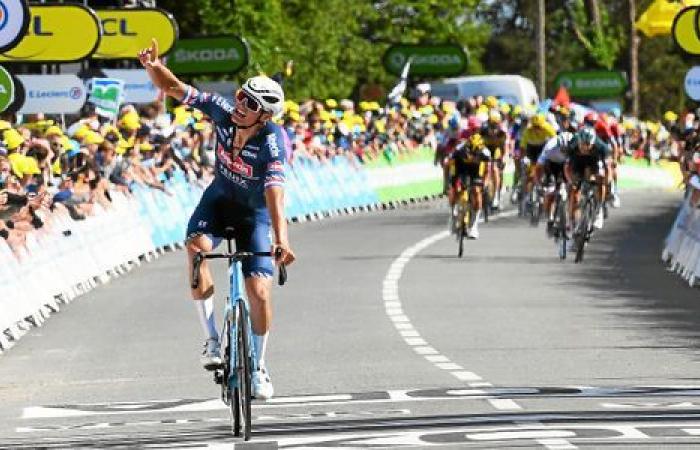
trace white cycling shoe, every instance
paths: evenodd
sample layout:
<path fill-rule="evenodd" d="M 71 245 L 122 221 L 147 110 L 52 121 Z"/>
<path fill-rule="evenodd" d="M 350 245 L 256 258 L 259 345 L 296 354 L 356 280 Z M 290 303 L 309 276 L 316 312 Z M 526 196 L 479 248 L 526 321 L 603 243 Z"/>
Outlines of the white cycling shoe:
<path fill-rule="evenodd" d="M 479 238 L 479 233 L 478 228 L 477 226 L 472 226 L 469 230 L 468 229 L 467 236 L 470 240 L 471 239 L 475 240 Z"/>
<path fill-rule="evenodd" d="M 209 370 L 214 370 L 222 366 L 222 362 L 220 352 L 220 345 L 217 339 L 211 338 L 205 341 L 204 345 L 204 349 L 201 356 L 200 360 L 204 369 Z"/>
<path fill-rule="evenodd" d="M 604 222 L 604 213 L 602 209 L 598 212 L 598 213 L 593 224 L 594 228 L 599 230 L 603 228 Z"/>
<path fill-rule="evenodd" d="M 274 393 L 274 389 L 270 379 L 269 375 L 263 366 L 253 373 L 252 382 L 253 392 L 253 396 L 257 399 L 266 400 L 271 398 Z"/>
<path fill-rule="evenodd" d="M 613 195 L 612 207 L 615 208 L 620 208 L 621 204 L 620 198 L 619 194 L 615 193 Z"/>

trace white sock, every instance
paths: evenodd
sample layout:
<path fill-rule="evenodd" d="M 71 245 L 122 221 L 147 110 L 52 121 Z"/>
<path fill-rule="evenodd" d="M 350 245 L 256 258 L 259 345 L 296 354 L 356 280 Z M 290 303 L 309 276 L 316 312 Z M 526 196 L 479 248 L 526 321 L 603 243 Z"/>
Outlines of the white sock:
<path fill-rule="evenodd" d="M 255 353 L 257 358 L 258 368 L 261 368 L 265 366 L 264 361 L 267 340 L 269 332 L 262 335 L 253 334 L 253 342 Z"/>
<path fill-rule="evenodd" d="M 211 296 L 203 300 L 194 300 L 193 302 L 197 311 L 205 338 L 206 339 L 219 339 L 214 313 L 214 308 L 213 293 Z"/>

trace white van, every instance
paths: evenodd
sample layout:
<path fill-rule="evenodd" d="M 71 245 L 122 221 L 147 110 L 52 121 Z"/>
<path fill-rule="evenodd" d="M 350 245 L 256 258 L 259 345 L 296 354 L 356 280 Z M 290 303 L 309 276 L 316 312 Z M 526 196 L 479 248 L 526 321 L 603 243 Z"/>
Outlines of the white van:
<path fill-rule="evenodd" d="M 430 83 L 432 95 L 443 99 L 456 101 L 465 99 L 472 96 L 494 96 L 511 104 L 518 104 L 523 105 L 539 103 L 539 98 L 534 84 L 530 79 L 517 75 L 482 75 L 480 76 L 469 76 L 445 79 L 441 82 Z"/>

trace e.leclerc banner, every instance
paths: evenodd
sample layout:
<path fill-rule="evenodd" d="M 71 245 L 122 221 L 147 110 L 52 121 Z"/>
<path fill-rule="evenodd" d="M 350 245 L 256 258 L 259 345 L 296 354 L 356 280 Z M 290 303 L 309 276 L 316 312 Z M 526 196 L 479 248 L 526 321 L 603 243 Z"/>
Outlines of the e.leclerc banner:
<path fill-rule="evenodd" d="M 21 40 L 26 33 L 30 22 L 30 12 L 28 4 L 26 0 L 2 0 L 0 3 L 0 52 L 5 52 L 15 47 Z"/>
<path fill-rule="evenodd" d="M 123 99 L 124 81 L 120 79 L 104 78 L 92 78 L 90 84 L 91 85 L 90 92 L 89 101 L 95 105 L 97 113 L 101 116 L 112 118 L 116 117 Z"/>
<path fill-rule="evenodd" d="M 64 74 L 60 75 L 17 75 L 17 79 L 21 82 L 25 91 L 25 100 L 18 112 L 24 114 L 43 113 L 50 114 L 77 113 L 84 104 L 86 99 L 86 90 L 82 80 L 75 75 Z"/>
<path fill-rule="evenodd" d="M 248 48 L 245 42 L 238 36 L 216 36 L 199 38 L 183 39 L 178 40 L 173 51 L 167 59 L 167 67 L 175 73 L 180 74 L 237 73 L 248 64 Z"/>
<path fill-rule="evenodd" d="M 82 60 L 90 56 L 95 50 L 100 42 L 101 30 L 97 17 L 91 9 L 78 4 L 43 4 L 30 6 L 31 19 L 28 30 L 19 43 L 12 49 L 0 54 L 0 61 L 13 62 L 72 62 Z"/>
<path fill-rule="evenodd" d="M 557 89 L 562 86 L 566 88 L 571 96 L 576 98 L 589 99 L 611 98 L 620 96 L 624 93 L 627 87 L 627 79 L 621 71 L 596 71 L 562 72 L 555 77 L 554 86 Z"/>
<path fill-rule="evenodd" d="M 128 9 L 100 9 L 96 10 L 104 31 L 102 41 L 92 57 L 96 59 L 136 59 L 139 51 L 146 47 L 150 47 L 152 38 L 158 39 L 160 55 L 165 55 L 171 51 L 178 37 L 178 28 L 175 20 L 171 14 L 161 9 L 153 8 L 132 8 Z"/>
<path fill-rule="evenodd" d="M 386 70 L 399 77 L 407 60 L 412 56 L 412 61 L 409 74 L 423 76 L 456 76 L 465 72 L 467 68 L 469 59 L 461 45 L 447 43 L 445 44 L 427 44 L 423 45 L 403 44 L 396 44 L 387 49 L 383 57 L 383 63 Z"/>

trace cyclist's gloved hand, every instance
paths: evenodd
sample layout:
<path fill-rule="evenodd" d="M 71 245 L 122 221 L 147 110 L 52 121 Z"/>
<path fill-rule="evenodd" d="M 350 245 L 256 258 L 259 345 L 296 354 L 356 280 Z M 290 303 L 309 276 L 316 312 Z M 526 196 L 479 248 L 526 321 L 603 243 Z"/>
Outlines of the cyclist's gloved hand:
<path fill-rule="evenodd" d="M 276 243 L 272 245 L 272 253 L 275 257 L 275 263 L 289 265 L 293 263 L 296 259 L 294 253 L 291 249 L 288 243 Z"/>

